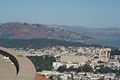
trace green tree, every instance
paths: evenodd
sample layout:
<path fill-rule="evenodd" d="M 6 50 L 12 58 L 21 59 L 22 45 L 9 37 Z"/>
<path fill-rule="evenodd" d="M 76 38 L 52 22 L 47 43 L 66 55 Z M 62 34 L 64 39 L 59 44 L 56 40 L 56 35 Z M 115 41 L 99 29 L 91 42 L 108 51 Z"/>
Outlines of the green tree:
<path fill-rule="evenodd" d="M 92 72 L 93 70 L 91 66 L 86 64 L 82 66 L 81 67 L 81 71 L 86 72 Z"/>
<path fill-rule="evenodd" d="M 67 71 L 66 65 L 65 65 L 58 67 L 57 71 L 62 72 Z"/>

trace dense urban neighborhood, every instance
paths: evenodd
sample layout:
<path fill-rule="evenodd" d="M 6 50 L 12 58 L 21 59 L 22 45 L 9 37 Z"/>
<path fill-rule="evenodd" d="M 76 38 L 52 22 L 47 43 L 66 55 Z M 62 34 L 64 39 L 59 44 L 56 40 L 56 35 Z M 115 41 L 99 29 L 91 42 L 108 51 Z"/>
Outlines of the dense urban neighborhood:
<path fill-rule="evenodd" d="M 120 80 L 120 0 L 0 0 L 0 80 Z"/>
<path fill-rule="evenodd" d="M 19 55 L 23 55 L 28 57 L 33 63 L 34 64 L 37 71 L 37 74 L 40 74 L 46 77 L 47 79 L 52 80 L 117 80 L 119 79 L 120 71 L 120 57 L 119 52 L 120 54 L 120 49 L 116 48 L 111 48 L 87 47 L 70 47 L 60 46 L 56 46 L 54 47 L 50 47 L 37 49 L 29 48 L 10 48 L 13 50 L 19 53 Z"/>

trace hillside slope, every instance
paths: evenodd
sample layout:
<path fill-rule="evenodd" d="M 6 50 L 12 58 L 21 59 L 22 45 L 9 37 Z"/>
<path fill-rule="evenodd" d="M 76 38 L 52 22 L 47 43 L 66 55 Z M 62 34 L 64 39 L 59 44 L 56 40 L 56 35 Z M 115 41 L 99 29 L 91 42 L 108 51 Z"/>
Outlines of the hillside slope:
<path fill-rule="evenodd" d="M 91 37 L 77 33 L 76 32 L 67 30 L 68 29 L 61 28 L 55 27 L 57 28 L 53 27 L 49 27 L 48 25 L 38 24 L 34 24 L 22 23 L 16 22 L 13 22 L 9 23 L 5 23 L 0 25 L 0 38 L 11 39 L 37 39 L 41 38 L 50 39 L 56 39 L 60 40 L 73 41 L 88 40 L 94 39 L 92 38 L 94 37 Z"/>

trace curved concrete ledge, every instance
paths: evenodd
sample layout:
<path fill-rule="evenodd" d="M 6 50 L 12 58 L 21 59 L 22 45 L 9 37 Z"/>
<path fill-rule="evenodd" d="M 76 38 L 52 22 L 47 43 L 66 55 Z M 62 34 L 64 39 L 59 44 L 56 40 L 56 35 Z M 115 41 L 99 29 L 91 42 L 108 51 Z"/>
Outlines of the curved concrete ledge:
<path fill-rule="evenodd" d="M 0 50 L 0 53 L 1 55 L 9 57 L 9 58 L 14 64 L 16 68 L 16 72 L 18 73 L 15 74 L 18 74 L 19 70 L 19 64 L 16 58 L 12 55 L 4 51 Z"/>
<path fill-rule="evenodd" d="M 0 54 L 6 56 L 10 58 L 10 59 L 14 64 L 16 68 L 16 70 L 17 76 L 16 74 L 17 80 L 35 80 L 36 72 L 35 68 L 33 64 L 27 57 L 20 55 L 19 56 L 16 52 L 6 48 L 0 47 Z"/>

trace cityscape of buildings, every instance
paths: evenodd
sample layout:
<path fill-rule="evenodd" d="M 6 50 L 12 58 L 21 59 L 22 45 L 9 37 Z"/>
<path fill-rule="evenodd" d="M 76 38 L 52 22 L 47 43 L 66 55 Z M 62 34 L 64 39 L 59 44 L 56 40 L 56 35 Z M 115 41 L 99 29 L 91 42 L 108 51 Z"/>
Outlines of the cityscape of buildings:
<path fill-rule="evenodd" d="M 105 48 L 87 47 L 68 47 L 60 46 L 56 46 L 54 47 L 50 47 L 38 49 L 26 48 L 9 48 L 12 50 L 16 52 L 20 55 L 25 56 L 42 56 L 46 55 L 55 57 L 56 61 L 52 63 L 53 69 L 51 70 L 45 70 L 39 71 L 36 73 L 45 76 L 47 79 L 52 80 L 119 80 L 120 61 L 120 59 L 118 55 L 111 55 L 112 48 Z"/>
<path fill-rule="evenodd" d="M 120 80 L 120 0 L 0 0 L 0 80 Z"/>

